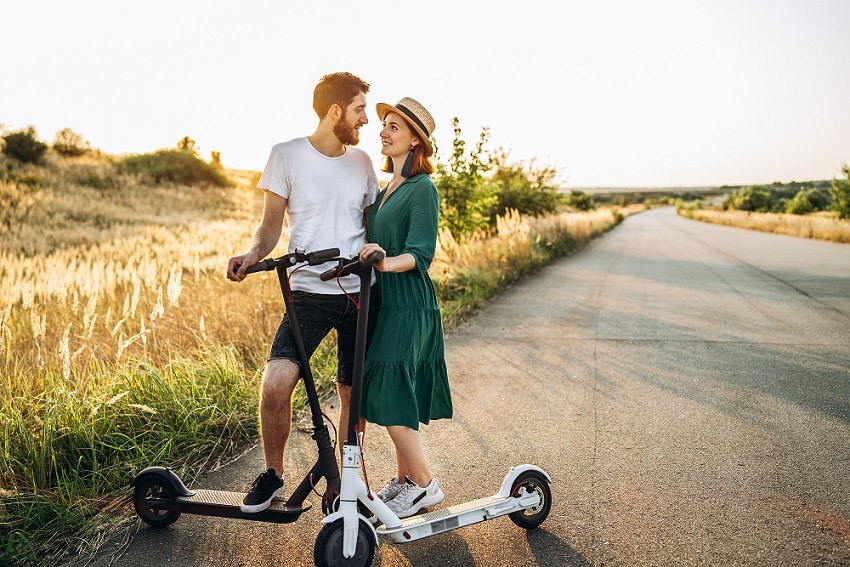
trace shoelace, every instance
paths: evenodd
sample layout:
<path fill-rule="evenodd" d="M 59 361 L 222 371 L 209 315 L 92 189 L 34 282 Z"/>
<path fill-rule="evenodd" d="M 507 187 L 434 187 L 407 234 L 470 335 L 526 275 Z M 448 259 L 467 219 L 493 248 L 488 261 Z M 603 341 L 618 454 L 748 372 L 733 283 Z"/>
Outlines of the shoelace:
<path fill-rule="evenodd" d="M 396 498 L 400 502 L 404 502 L 405 504 L 409 504 L 408 499 L 412 489 L 417 486 L 405 482 L 401 487 L 398 494 Z"/>
<path fill-rule="evenodd" d="M 259 488 L 263 489 L 269 487 L 271 484 L 273 475 L 267 472 L 257 477 L 253 483 L 251 488 Z"/>

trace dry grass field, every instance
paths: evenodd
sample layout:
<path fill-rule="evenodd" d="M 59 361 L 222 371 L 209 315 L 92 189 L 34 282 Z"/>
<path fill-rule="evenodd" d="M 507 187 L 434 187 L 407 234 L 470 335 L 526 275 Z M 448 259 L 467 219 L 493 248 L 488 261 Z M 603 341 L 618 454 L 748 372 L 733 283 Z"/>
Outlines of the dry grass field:
<path fill-rule="evenodd" d="M 762 213 L 734 210 L 725 211 L 708 209 L 688 209 L 680 208 L 678 213 L 692 219 L 718 224 L 793 236 L 817 239 L 850 244 L 850 221 L 836 219 L 829 213 L 817 213 L 806 215 L 778 214 L 774 213 Z"/>
<path fill-rule="evenodd" d="M 283 311 L 276 273 L 262 272 L 237 285 L 223 276 L 228 258 L 247 249 L 262 208 L 262 193 L 254 188 L 256 172 L 228 172 L 235 185 L 224 188 L 154 184 L 121 171 L 107 155 L 69 159 L 50 155 L 42 166 L 12 164 L 0 157 L 0 522 L 0 564 L 51 565 L 72 545 L 85 545 L 87 534 L 112 521 L 112 503 L 121 501 L 132 474 L 152 463 L 168 464 L 190 481 L 257 439 L 257 384 L 269 343 Z M 499 219 L 496 235 L 476 235 L 460 243 L 443 231 L 432 270 L 448 329 L 505 287 L 557 257 L 571 253 L 639 208 L 580 213 L 566 212 L 541 219 L 511 214 Z M 311 360 L 318 387 L 329 390 L 335 365 L 331 335 Z M 303 390 L 297 390 L 296 406 L 304 406 Z M 272 255 L 284 254 L 285 238 Z"/>

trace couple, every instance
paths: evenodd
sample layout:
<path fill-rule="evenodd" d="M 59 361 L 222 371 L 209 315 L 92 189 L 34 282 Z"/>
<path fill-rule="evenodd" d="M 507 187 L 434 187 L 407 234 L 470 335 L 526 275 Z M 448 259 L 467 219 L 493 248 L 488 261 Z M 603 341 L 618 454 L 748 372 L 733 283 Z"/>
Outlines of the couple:
<path fill-rule="evenodd" d="M 342 255 L 366 257 L 381 250 L 386 257 L 375 265 L 377 283 L 369 316 L 370 337 L 364 370 L 362 410 L 363 420 L 386 426 L 396 451 L 397 475 L 376 493 L 398 517 L 404 518 L 445 499 L 427 464 L 419 432 L 419 424 L 453 415 L 445 361 L 442 322 L 434 288 L 427 271 L 435 253 L 439 210 L 437 190 L 429 174 L 433 172 L 431 135 L 435 125 L 430 113 L 414 99 L 404 98 L 396 105 L 379 103 L 376 110 L 383 125 L 380 135 L 384 171 L 394 175 L 382 192 L 369 156 L 357 148 L 360 127 L 368 123 L 366 97 L 370 84 L 345 71 L 324 76 L 314 90 L 313 107 L 320 121 L 313 134 L 275 145 L 257 186 L 265 192 L 263 212 L 249 251 L 229 260 L 226 277 L 238 282 L 246 278 L 245 270 L 269 254 L 280 239 L 285 214 L 289 225 L 288 251 L 339 248 Z M 338 348 L 337 389 L 341 403 L 338 433 L 343 439 L 348 430 L 357 310 L 349 295 L 358 300 L 359 280 L 355 275 L 343 279 L 344 292 L 335 280 L 323 283 L 318 276 L 326 267 L 308 265 L 290 274 L 293 293 L 308 358 L 332 328 L 337 330 Z M 249 513 L 265 510 L 275 496 L 283 494 L 284 449 L 292 427 L 291 398 L 301 372 L 286 314 L 274 337 L 262 379 L 259 414 L 266 471 L 255 480 L 240 509 Z"/>

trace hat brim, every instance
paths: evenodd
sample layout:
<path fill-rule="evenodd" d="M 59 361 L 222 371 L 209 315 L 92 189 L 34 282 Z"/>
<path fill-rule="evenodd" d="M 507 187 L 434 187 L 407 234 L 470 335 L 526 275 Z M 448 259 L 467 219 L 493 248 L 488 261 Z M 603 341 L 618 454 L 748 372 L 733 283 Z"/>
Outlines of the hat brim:
<path fill-rule="evenodd" d="M 432 144 L 430 138 L 424 130 L 407 116 L 407 114 L 399 109 L 395 106 L 385 103 L 377 103 L 376 108 L 379 118 L 382 122 L 389 112 L 393 112 L 402 117 L 405 121 L 417 134 L 424 144 L 426 149 L 426 156 L 431 156 L 435 152 Z"/>

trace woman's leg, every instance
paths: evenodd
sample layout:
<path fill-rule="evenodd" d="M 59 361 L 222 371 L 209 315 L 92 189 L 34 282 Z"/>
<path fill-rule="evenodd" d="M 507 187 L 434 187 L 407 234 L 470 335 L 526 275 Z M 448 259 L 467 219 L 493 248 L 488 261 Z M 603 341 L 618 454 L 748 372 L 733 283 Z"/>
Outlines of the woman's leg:
<path fill-rule="evenodd" d="M 387 430 L 395 446 L 398 466 L 399 479 L 409 478 L 422 487 L 427 486 L 433 477 L 427 465 L 421 441 L 420 432 L 405 426 L 388 426 Z"/>

